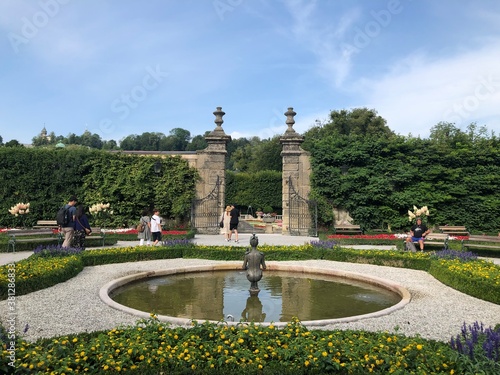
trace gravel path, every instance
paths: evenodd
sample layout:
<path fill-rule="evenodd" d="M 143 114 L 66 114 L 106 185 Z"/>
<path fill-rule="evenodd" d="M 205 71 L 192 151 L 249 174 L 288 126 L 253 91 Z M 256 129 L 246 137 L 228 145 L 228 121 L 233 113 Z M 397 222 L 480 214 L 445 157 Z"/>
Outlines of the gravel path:
<path fill-rule="evenodd" d="M 370 275 L 396 282 L 407 288 L 412 296 L 411 302 L 402 309 L 383 317 L 363 319 L 355 322 L 330 324 L 322 329 L 357 329 L 371 331 L 381 331 L 396 332 L 410 336 L 419 335 L 425 338 L 446 341 L 459 333 L 463 323 L 471 324 L 476 321 L 484 323 L 486 327 L 500 324 L 500 306 L 471 297 L 446 286 L 425 272 L 412 270 L 370 265 L 325 261 L 311 260 L 309 261 L 290 261 L 281 263 L 347 271 Z M 144 271 L 225 263 L 220 261 L 189 259 L 171 259 L 87 267 L 76 277 L 58 285 L 22 296 L 16 297 L 16 325 L 19 331 L 30 325 L 24 337 L 32 342 L 38 338 L 90 331 L 110 329 L 119 325 L 132 325 L 137 321 L 137 317 L 116 310 L 103 303 L 99 297 L 99 291 L 102 286 L 110 281 L 120 277 Z M 0 316 L 6 326 L 8 307 L 7 301 L 0 301 Z"/>

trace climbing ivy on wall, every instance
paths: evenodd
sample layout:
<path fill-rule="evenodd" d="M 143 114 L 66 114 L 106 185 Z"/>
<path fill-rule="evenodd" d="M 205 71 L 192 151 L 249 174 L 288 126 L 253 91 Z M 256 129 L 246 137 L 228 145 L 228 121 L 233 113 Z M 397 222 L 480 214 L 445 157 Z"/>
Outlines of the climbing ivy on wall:
<path fill-rule="evenodd" d="M 18 220 L 8 212 L 9 208 L 19 202 L 30 202 L 30 212 L 25 218 L 23 225 L 30 226 L 43 219 L 55 219 L 57 209 L 66 202 L 71 195 L 76 195 L 81 202 L 88 206 L 97 203 L 110 203 L 110 208 L 113 212 L 109 219 L 109 225 L 118 227 L 132 225 L 137 222 L 144 208 L 158 207 L 163 217 L 185 220 L 189 218 L 191 201 L 194 197 L 197 171 L 189 167 L 187 162 L 179 157 L 159 158 L 126 155 L 82 148 L 51 149 L 50 148 L 0 148 L 0 222 L 0 226 L 18 225 Z M 154 173 L 153 166 L 156 160 L 161 160 L 161 170 L 158 175 Z"/>
<path fill-rule="evenodd" d="M 407 229 L 409 225 L 406 212 L 414 206 L 428 206 L 431 212 L 430 223 L 434 225 L 465 225 L 472 231 L 485 231 L 498 232 L 500 225 L 500 140 L 495 137 L 471 139 L 466 138 L 459 142 L 440 142 L 436 140 L 397 136 L 386 137 L 332 134 L 315 140 L 309 144 L 308 148 L 312 155 L 312 194 L 331 207 L 340 207 L 346 209 L 357 223 L 366 229 L 377 228 Z M 330 224 L 323 215 L 320 220 Z"/>

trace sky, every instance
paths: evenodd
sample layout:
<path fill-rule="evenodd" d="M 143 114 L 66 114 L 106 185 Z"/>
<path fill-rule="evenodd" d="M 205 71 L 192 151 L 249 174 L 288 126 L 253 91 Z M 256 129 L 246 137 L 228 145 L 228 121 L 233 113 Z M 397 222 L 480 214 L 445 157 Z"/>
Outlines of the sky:
<path fill-rule="evenodd" d="M 150 0 L 0 0 L 0 134 L 4 143 L 14 139 L 27 144 L 45 128 L 56 135 L 83 134 L 86 130 L 100 135 L 103 140 L 120 140 L 129 135 L 155 131 L 168 135 L 173 128 L 187 129 L 193 137 L 215 129 L 213 112 L 219 107 L 225 112 L 223 130 L 234 138 L 259 136 L 263 140 L 283 133 L 287 128 L 284 114 L 290 106 L 296 112 L 294 129 L 301 134 L 317 123 L 327 121 L 330 111 L 365 107 L 374 110 L 387 121 L 387 126 L 397 134 L 428 137 L 431 128 L 441 122 L 450 122 L 464 131 L 471 122 L 500 134 L 500 2 L 496 0 Z"/>

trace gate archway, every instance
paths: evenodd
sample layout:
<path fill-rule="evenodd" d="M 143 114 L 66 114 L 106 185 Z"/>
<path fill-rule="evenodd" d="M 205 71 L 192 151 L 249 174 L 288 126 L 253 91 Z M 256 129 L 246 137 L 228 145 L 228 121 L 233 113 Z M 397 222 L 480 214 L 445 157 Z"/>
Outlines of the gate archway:
<path fill-rule="evenodd" d="M 219 176 L 217 176 L 214 188 L 208 195 L 202 198 L 193 200 L 191 210 L 191 226 L 196 229 L 199 233 L 206 234 L 219 234 L 220 209 L 223 205 L 221 197 L 221 184 Z"/>
<path fill-rule="evenodd" d="M 302 236 L 310 236 L 317 237 L 317 203 L 314 201 L 306 199 L 299 194 L 294 188 L 291 176 L 289 176 L 288 184 L 289 188 L 288 217 L 289 235 Z"/>

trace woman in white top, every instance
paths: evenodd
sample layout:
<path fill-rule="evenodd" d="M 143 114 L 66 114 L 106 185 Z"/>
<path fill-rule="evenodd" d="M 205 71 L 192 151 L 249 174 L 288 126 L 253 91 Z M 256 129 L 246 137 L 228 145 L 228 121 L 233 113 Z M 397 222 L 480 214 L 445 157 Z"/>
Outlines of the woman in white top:
<path fill-rule="evenodd" d="M 153 211 L 154 214 L 151 218 L 151 231 L 153 243 L 153 246 L 157 245 L 161 240 L 161 219 L 159 215 L 159 210 L 155 208 Z"/>
<path fill-rule="evenodd" d="M 230 228 L 230 223 L 231 215 L 230 217 L 231 206 L 227 206 L 223 214 L 223 231 L 225 236 L 225 240 L 228 242 L 230 241 L 230 237 L 231 233 Z"/>

